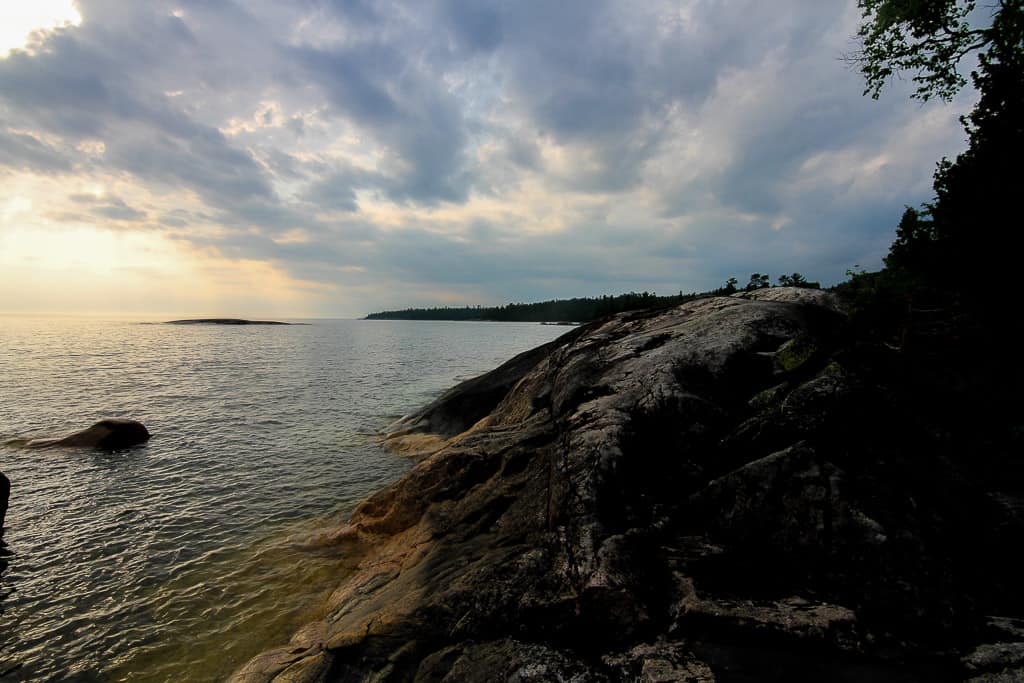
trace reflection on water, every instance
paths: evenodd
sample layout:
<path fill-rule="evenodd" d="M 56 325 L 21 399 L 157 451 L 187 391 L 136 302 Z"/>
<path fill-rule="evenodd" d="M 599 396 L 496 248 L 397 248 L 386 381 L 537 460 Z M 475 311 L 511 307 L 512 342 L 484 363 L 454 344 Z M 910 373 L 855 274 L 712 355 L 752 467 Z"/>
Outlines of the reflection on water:
<path fill-rule="evenodd" d="M 341 522 L 338 517 L 306 521 L 291 525 L 266 539 L 247 545 L 236 545 L 211 551 L 184 563 L 167 583 L 155 586 L 145 601 L 150 607 L 147 624 L 191 624 L 182 637 L 168 638 L 159 633 L 148 642 L 140 642 L 129 656 L 118 659 L 109 676 L 115 680 L 158 681 L 189 679 L 221 680 L 256 651 L 268 643 L 283 644 L 299 626 L 322 615 L 316 611 L 347 568 L 344 558 L 335 549 L 311 547 L 308 541 L 326 526 Z"/>
<path fill-rule="evenodd" d="M 418 406 L 458 379 L 480 373 L 516 353 L 566 331 L 548 326 L 503 324 L 324 321 L 301 327 L 182 327 L 80 319 L 55 320 L 0 317 L 0 443 L 16 436 L 53 436 L 75 431 L 104 416 L 132 417 L 146 423 L 154 437 L 145 445 L 113 453 L 71 449 L 31 451 L 0 445 L 0 467 L 14 483 L 5 539 L 12 554 L 0 579 L 0 671 L 4 680 L 218 680 L 263 647 L 286 640 L 296 626 L 316 616 L 312 611 L 344 570 L 346 557 L 308 543 L 310 536 L 344 518 L 357 501 L 399 475 L 409 463 L 381 450 L 370 437 L 391 419 Z"/>

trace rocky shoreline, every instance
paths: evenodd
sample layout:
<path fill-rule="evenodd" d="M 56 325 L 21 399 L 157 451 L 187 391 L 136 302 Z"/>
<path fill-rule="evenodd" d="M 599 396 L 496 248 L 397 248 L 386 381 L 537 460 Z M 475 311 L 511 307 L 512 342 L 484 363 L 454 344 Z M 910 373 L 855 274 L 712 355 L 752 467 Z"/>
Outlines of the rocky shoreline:
<path fill-rule="evenodd" d="M 1024 668 L 1024 597 L 1019 584 L 1023 505 L 1014 481 L 971 469 L 983 459 L 973 445 L 950 437 L 941 411 L 919 409 L 915 386 L 934 369 L 908 366 L 900 351 L 848 343 L 846 314 L 831 294 L 814 290 L 775 288 L 738 296 L 703 299 L 665 310 L 623 314 L 584 326 L 457 387 L 394 427 L 388 444 L 422 458 L 406 476 L 360 504 L 347 525 L 327 537 L 351 557 L 351 568 L 324 607 L 325 617 L 301 629 L 288 643 L 253 658 L 233 675 L 232 681 L 809 681 L 1021 680 Z"/>

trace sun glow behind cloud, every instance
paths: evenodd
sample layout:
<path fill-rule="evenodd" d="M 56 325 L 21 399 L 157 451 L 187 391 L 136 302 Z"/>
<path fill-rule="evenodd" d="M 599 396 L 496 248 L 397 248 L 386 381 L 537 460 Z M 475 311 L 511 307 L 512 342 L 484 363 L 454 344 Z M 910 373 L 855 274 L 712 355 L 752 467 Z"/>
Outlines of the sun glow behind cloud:
<path fill-rule="evenodd" d="M 0 59 L 13 49 L 22 48 L 28 44 L 33 33 L 39 31 L 47 31 L 62 27 L 78 25 L 81 21 L 81 16 L 71 0 L 7 0 L 0 4 Z"/>
<path fill-rule="evenodd" d="M 99 228 L 87 225 L 59 225 L 0 230 L 0 288 L 11 294 L 0 307 L 3 312 L 34 312 L 148 316 L 173 315 L 178 313 L 299 316 L 309 313 L 308 304 L 333 288 L 296 281 L 270 263 L 247 259 L 226 259 L 213 254 L 202 253 L 184 243 L 159 234 Z"/>
<path fill-rule="evenodd" d="M 83 314 L 176 317 L 187 315 L 307 317 L 336 290 L 333 285 L 302 281 L 266 259 L 226 257 L 213 248 L 195 246 L 180 229 L 159 224 L 151 204 L 162 200 L 178 207 L 191 207 L 187 195 L 166 194 L 159 196 L 112 176 L 47 178 L 30 172 L 4 176 L 0 201 L 0 313 Z M 225 229 L 215 223 L 207 228 L 214 237 Z M 192 225 L 190 235 L 194 237 L 198 229 Z"/>

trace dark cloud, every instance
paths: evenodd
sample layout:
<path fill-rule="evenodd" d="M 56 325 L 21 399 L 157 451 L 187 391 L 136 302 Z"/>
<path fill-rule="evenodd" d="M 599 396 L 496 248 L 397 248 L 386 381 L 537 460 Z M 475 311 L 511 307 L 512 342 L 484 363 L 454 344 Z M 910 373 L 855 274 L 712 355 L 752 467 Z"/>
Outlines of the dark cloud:
<path fill-rule="evenodd" d="M 384 128 L 401 120 L 399 105 L 387 90 L 387 80 L 394 79 L 405 65 L 395 48 L 373 43 L 329 51 L 306 47 L 292 48 L 289 52 L 313 80 L 321 86 L 338 112 L 351 117 L 359 124 Z"/>
<path fill-rule="evenodd" d="M 355 188 L 365 184 L 366 175 L 350 168 L 334 171 L 314 181 L 304 193 L 303 198 L 318 207 L 334 211 L 353 212 L 358 210 Z"/>
<path fill-rule="evenodd" d="M 484 2 L 465 3 L 454 0 L 448 0 L 441 4 L 442 25 L 447 25 L 462 49 L 471 52 L 491 52 L 502 42 L 502 19 L 500 6 L 491 6 Z"/>
<path fill-rule="evenodd" d="M 45 174 L 66 173 L 72 170 L 72 162 L 65 152 L 45 143 L 31 135 L 5 130 L 0 130 L 0 165 L 17 170 L 27 170 Z"/>
<path fill-rule="evenodd" d="M 387 45 L 371 41 L 329 50 L 304 46 L 286 51 L 303 69 L 306 79 L 320 87 L 330 102 L 333 114 L 346 118 L 370 133 L 391 157 L 393 168 L 377 175 L 378 187 L 396 202 L 460 201 L 466 199 L 471 179 L 464 166 L 465 128 L 460 103 L 448 93 L 440 79 L 443 73 L 432 73 L 417 66 L 416 52 L 402 52 L 402 44 Z"/>
<path fill-rule="evenodd" d="M 169 228 L 185 228 L 192 224 L 192 218 L 189 213 L 181 210 L 174 210 L 161 215 L 158 219 L 159 224 Z"/>
<path fill-rule="evenodd" d="M 105 145 L 105 154 L 92 162 L 115 172 L 129 172 L 144 182 L 156 182 L 172 188 L 189 188 L 214 205 L 227 206 L 240 199 L 274 194 L 269 182 L 248 151 L 234 147 L 217 128 L 199 122 L 159 90 L 160 82 L 146 82 L 147 67 L 156 64 L 195 44 L 191 34 L 179 19 L 125 8 L 124 13 L 113 12 L 106 3 L 93 3 L 82 6 L 86 21 L 78 28 L 65 30 L 52 35 L 41 49 L 33 53 L 18 51 L 0 62 L 0 103 L 9 114 L 9 122 L 21 128 L 56 136 L 72 147 L 83 141 L 98 140 Z M 106 18 L 116 14 L 119 20 L 113 24 L 89 22 L 92 13 Z M 69 153 L 64 166 L 73 162 Z"/>
<path fill-rule="evenodd" d="M 101 196 L 86 194 L 72 194 L 67 198 L 76 204 L 88 205 L 88 213 L 92 217 L 114 221 L 138 221 L 147 218 L 146 212 L 131 207 L 121 198 L 109 195 Z M 81 216 L 74 214 L 64 214 L 61 220 L 70 221 L 81 221 Z"/>
<path fill-rule="evenodd" d="M 338 13 L 347 21 L 362 27 L 370 26 L 380 21 L 381 16 L 372 0 L 315 0 L 310 4 L 315 8 L 326 9 Z"/>
<path fill-rule="evenodd" d="M 126 205 L 107 205 L 94 208 L 92 214 L 115 221 L 134 221 L 146 218 L 146 213 L 132 208 Z"/>

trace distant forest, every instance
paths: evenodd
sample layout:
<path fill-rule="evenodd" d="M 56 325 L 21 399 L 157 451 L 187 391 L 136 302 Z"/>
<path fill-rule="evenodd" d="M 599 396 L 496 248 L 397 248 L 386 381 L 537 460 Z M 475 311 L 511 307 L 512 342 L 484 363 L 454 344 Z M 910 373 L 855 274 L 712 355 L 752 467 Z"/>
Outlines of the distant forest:
<path fill-rule="evenodd" d="M 515 303 L 494 307 L 470 306 L 460 307 L 411 308 L 402 310 L 373 313 L 365 317 L 369 320 L 422 320 L 467 321 L 472 320 L 514 322 L 586 322 L 624 311 L 671 306 L 702 297 L 732 294 L 739 290 L 736 278 L 730 278 L 723 287 L 708 291 L 659 296 L 645 291 L 640 293 L 633 292 L 612 296 L 555 300 L 533 303 Z M 819 288 L 819 283 L 809 282 L 798 273 L 780 276 L 779 285 Z M 771 286 L 768 275 L 754 273 L 744 289 L 748 291 Z"/>

